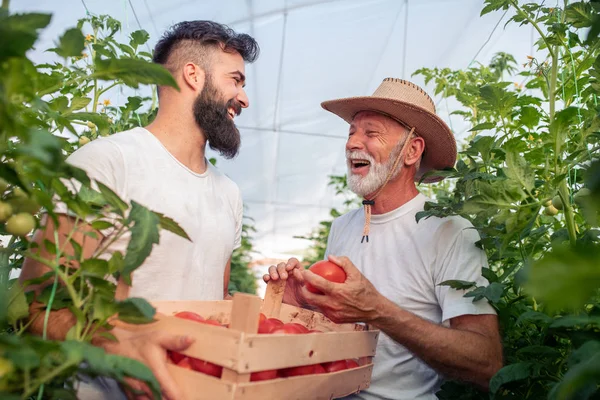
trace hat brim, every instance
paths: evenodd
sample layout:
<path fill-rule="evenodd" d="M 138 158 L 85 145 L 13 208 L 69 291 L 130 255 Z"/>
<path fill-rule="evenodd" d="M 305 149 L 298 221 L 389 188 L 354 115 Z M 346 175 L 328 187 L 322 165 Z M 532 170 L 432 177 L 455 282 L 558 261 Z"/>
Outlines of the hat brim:
<path fill-rule="evenodd" d="M 419 181 L 426 172 L 433 170 L 441 170 L 454 167 L 457 156 L 456 141 L 451 131 L 444 121 L 436 115 L 422 108 L 406 102 L 385 98 L 369 96 L 352 97 L 327 101 L 321 103 L 322 108 L 339 116 L 347 122 L 351 123 L 356 114 L 363 111 L 371 111 L 381 113 L 396 119 L 411 127 L 415 127 L 415 132 L 425 140 L 425 151 L 421 162 L 421 166 L 415 177 L 415 181 Z M 446 177 L 433 174 L 426 177 L 422 182 L 429 183 L 441 181 Z"/>

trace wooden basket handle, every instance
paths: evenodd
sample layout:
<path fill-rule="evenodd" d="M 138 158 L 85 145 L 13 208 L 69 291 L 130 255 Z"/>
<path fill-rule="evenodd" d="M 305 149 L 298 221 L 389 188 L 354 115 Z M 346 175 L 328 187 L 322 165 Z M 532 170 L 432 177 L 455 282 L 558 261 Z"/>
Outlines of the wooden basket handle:
<path fill-rule="evenodd" d="M 281 279 L 276 281 L 270 280 L 267 284 L 267 286 L 263 304 L 262 307 L 262 312 L 269 318 L 279 318 L 283 297 L 285 290 L 286 284 L 286 280 Z"/>

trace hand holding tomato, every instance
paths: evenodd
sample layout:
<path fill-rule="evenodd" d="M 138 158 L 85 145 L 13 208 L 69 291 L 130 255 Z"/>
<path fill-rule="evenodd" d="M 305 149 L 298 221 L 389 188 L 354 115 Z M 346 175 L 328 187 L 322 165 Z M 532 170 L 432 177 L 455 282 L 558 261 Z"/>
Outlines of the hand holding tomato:
<path fill-rule="evenodd" d="M 321 312 L 334 322 L 338 323 L 369 322 L 376 318 L 379 307 L 386 299 L 375 288 L 372 284 L 353 264 L 347 257 L 341 257 L 329 256 L 329 261 L 341 267 L 347 276 L 344 283 L 332 282 L 308 270 L 301 271 L 305 285 L 300 294 L 302 298 L 310 304 L 317 307 Z M 323 294 L 312 293 L 306 288 L 310 285 Z"/>

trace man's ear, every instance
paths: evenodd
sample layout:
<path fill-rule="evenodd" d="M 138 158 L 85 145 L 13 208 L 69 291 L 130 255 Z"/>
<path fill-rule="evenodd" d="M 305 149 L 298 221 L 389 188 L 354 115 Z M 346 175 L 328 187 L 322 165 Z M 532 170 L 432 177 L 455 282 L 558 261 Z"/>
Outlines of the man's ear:
<path fill-rule="evenodd" d="M 182 70 L 184 83 L 192 90 L 195 92 L 201 91 L 204 86 L 206 75 L 204 70 L 199 66 L 193 63 L 189 62 L 184 65 Z"/>
<path fill-rule="evenodd" d="M 405 165 L 414 165 L 421 157 L 425 149 L 425 143 L 423 138 L 417 136 L 411 140 L 411 142 L 408 147 L 406 156 L 404 161 Z"/>

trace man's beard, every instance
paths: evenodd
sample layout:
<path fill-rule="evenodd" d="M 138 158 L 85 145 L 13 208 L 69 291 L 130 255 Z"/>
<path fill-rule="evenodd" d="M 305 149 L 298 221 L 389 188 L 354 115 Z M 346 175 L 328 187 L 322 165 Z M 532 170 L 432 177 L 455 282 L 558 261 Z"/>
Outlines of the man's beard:
<path fill-rule="evenodd" d="M 391 169 L 403 146 L 403 142 L 400 142 L 392 151 L 387 161 L 383 163 L 376 163 L 374 159 L 368 153 L 361 151 L 346 151 L 348 174 L 347 183 L 352 192 L 361 197 L 364 197 L 375 192 L 383 186 Z M 370 161 L 369 170 L 366 176 L 362 176 L 358 174 L 352 174 L 351 169 L 351 159 L 360 159 Z M 389 179 L 391 180 L 398 176 L 402 167 L 402 159 Z"/>
<path fill-rule="evenodd" d="M 228 159 L 234 158 L 238 153 L 241 141 L 240 135 L 239 131 L 227 113 L 230 107 L 234 111 L 236 115 L 240 115 L 242 107 L 240 103 L 234 99 L 231 99 L 224 104 L 220 101 L 222 95 L 213 84 L 211 78 L 207 75 L 206 81 L 203 89 L 195 101 L 193 107 L 193 111 L 196 122 L 205 135 L 211 149 L 217 151 L 224 157 Z"/>

